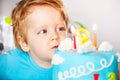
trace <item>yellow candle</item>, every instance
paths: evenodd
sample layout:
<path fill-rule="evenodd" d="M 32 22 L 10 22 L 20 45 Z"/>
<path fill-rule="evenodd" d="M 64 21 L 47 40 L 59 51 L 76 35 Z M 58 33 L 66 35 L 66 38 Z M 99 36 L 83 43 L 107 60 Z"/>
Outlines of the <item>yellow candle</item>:
<path fill-rule="evenodd" d="M 93 44 L 97 49 L 97 35 L 96 28 L 96 24 L 94 24 L 93 29 Z"/>
<path fill-rule="evenodd" d="M 82 28 L 78 28 L 77 31 L 77 35 L 80 39 L 80 40 L 79 44 L 82 45 L 90 39 L 90 34 L 89 33 L 86 29 Z"/>

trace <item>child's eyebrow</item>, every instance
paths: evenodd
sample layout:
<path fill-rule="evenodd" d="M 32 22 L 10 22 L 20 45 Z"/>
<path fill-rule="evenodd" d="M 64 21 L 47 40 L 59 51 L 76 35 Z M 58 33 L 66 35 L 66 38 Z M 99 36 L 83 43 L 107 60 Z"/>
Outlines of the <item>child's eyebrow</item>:
<path fill-rule="evenodd" d="M 66 26 L 65 22 L 60 22 L 56 25 L 62 25 Z"/>
<path fill-rule="evenodd" d="M 45 26 L 39 26 L 35 28 L 35 31 L 37 31 L 42 29 L 46 29 L 47 27 L 47 25 L 43 25 Z"/>

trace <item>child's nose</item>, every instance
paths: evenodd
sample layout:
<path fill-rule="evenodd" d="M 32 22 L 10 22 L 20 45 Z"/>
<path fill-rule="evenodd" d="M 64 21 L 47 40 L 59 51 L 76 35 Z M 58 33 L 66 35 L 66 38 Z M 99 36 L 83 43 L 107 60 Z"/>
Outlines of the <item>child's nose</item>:
<path fill-rule="evenodd" d="M 54 31 L 54 33 L 53 31 L 50 35 L 49 33 L 50 37 L 51 35 L 50 40 L 56 40 L 58 37 L 58 33 Z"/>

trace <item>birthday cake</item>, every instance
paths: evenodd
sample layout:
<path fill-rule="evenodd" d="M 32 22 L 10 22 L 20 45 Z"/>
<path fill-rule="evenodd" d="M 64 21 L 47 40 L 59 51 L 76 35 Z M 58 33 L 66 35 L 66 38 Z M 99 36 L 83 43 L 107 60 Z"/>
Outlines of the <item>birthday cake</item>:
<path fill-rule="evenodd" d="M 95 48 L 90 40 L 86 40 L 81 46 L 80 42 L 78 46 L 77 44 L 77 48 L 73 47 L 75 46 L 73 40 L 70 38 L 66 38 L 66 39 L 62 41 L 57 50 L 56 50 L 54 55 L 52 59 L 53 69 L 53 79 L 51 80 L 118 80 L 118 56 L 117 56 L 115 51 L 113 51 L 113 48 L 111 44 L 105 41 L 106 42 L 102 42 L 102 43 L 97 49 Z"/>

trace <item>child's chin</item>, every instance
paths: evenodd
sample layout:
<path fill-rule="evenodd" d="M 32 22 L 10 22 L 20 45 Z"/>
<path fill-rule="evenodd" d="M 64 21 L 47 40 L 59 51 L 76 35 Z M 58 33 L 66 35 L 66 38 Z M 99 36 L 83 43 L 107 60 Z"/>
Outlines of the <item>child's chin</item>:
<path fill-rule="evenodd" d="M 54 54 L 55 50 L 59 49 L 58 48 L 53 48 L 52 50 Z"/>

